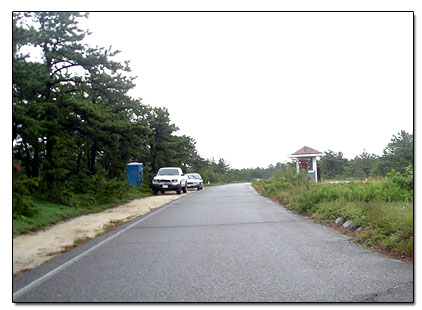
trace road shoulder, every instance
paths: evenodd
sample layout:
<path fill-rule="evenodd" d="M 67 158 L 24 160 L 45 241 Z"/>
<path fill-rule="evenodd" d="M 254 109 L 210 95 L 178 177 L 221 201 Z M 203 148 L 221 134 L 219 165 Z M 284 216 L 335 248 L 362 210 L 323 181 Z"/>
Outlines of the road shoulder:
<path fill-rule="evenodd" d="M 46 229 L 18 236 L 13 239 L 13 275 L 16 276 L 24 272 L 32 269 L 46 262 L 79 244 L 96 237 L 107 231 L 136 218 L 175 200 L 193 192 L 189 191 L 185 194 L 179 195 L 171 193 L 163 195 L 153 196 L 137 199 L 132 201 L 106 210 L 98 213 L 85 215 L 63 221 Z"/>

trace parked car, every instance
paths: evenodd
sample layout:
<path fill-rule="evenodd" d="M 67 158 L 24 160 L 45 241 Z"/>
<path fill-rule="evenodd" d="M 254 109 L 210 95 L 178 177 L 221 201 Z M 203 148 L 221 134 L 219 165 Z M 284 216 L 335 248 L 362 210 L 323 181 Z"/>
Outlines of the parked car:
<path fill-rule="evenodd" d="M 187 181 L 188 183 L 187 187 L 190 188 L 197 188 L 197 190 L 199 190 L 203 189 L 203 180 L 199 173 L 190 173 L 188 174 L 186 174 L 186 175 L 188 179 Z"/>
<path fill-rule="evenodd" d="M 152 191 L 155 196 L 159 191 L 164 194 L 167 191 L 176 191 L 177 194 L 181 194 L 182 190 L 185 194 L 187 191 L 187 187 L 188 183 L 187 180 L 187 176 L 183 172 L 181 168 L 175 167 L 164 167 L 160 168 L 157 174 L 153 179 L 152 184 Z"/>

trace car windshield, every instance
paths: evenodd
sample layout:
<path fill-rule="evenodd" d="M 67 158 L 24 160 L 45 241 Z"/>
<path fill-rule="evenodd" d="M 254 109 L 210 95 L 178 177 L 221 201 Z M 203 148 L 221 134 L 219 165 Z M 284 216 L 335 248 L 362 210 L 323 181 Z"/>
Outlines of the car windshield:
<path fill-rule="evenodd" d="M 193 175 L 188 175 L 188 178 L 191 179 L 197 179 L 197 177 Z"/>
<path fill-rule="evenodd" d="M 178 169 L 161 169 L 159 170 L 157 175 L 179 175 L 179 173 Z"/>

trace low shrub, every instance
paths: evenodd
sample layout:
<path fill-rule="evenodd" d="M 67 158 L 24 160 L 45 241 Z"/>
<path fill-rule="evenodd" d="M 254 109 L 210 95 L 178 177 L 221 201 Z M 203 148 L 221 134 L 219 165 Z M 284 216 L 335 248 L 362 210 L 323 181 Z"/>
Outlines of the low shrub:
<path fill-rule="evenodd" d="M 414 180 L 413 165 L 408 165 L 410 166 L 406 167 L 404 173 L 400 173 L 396 171 L 394 169 L 386 176 L 393 182 L 399 186 L 399 187 L 413 196 Z"/>
<path fill-rule="evenodd" d="M 320 203 L 327 202 L 331 202 L 336 200 L 339 198 L 339 194 L 333 186 L 329 186 L 323 185 L 319 186 L 315 185 L 308 189 L 309 190 L 304 191 L 298 196 L 297 200 L 297 204 L 301 212 L 309 212 L 312 208 Z"/>
<path fill-rule="evenodd" d="M 269 197 L 273 196 L 275 193 L 283 189 L 285 189 L 289 187 L 289 185 L 285 183 L 277 182 L 273 182 L 275 183 L 270 184 L 267 186 L 266 186 L 263 194 L 265 195 L 263 196 Z"/>
<path fill-rule="evenodd" d="M 21 174 L 20 167 L 18 164 L 13 164 L 13 171 L 12 188 L 13 192 L 12 197 L 12 209 L 13 219 L 23 217 L 23 218 L 32 216 L 36 214 L 37 210 L 31 199 L 31 194 L 34 190 L 38 188 L 38 178 L 28 178 Z"/>

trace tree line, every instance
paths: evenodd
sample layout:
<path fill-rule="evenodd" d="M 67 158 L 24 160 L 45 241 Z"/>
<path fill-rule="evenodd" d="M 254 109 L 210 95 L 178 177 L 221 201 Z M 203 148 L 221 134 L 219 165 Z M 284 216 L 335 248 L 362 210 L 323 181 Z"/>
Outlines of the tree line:
<path fill-rule="evenodd" d="M 172 123 L 167 109 L 163 107 L 153 107 L 142 103 L 140 98 L 133 98 L 127 94 L 135 85 L 128 60 L 122 63 L 114 60 L 119 51 L 109 48 L 88 46 L 84 41 L 89 32 L 79 27 L 79 21 L 89 15 L 76 12 L 33 12 L 29 13 L 13 13 L 12 110 L 12 142 L 14 202 L 22 202 L 22 197 L 30 195 L 56 202 L 67 204 L 77 195 L 87 195 L 89 201 L 95 201 L 97 197 L 117 194 L 127 190 L 125 167 L 128 162 L 142 162 L 144 166 L 144 181 L 147 185 L 159 168 L 165 166 L 179 166 L 186 172 L 200 172 L 205 181 L 216 182 L 250 181 L 255 178 L 269 178 L 277 171 L 285 169 L 291 163 L 277 163 L 266 168 L 234 169 L 223 159 L 205 159 L 198 154 L 194 138 L 184 135 L 177 135 L 178 127 Z M 398 153 L 392 146 L 383 157 L 385 162 L 367 153 L 352 161 L 343 160 L 341 153 L 328 152 L 321 162 L 323 176 L 329 177 L 378 171 L 383 173 L 392 167 L 388 162 L 389 155 Z M 411 139 L 413 161 L 413 136 L 407 134 L 396 139 Z M 399 155 L 407 164 L 409 155 L 407 151 Z M 373 167 L 373 160 L 377 160 L 377 171 Z M 34 51 L 40 54 L 38 58 L 31 55 Z"/>
<path fill-rule="evenodd" d="M 365 151 L 350 160 L 344 158 L 342 152 L 335 152 L 331 150 L 326 151 L 319 163 L 322 178 L 328 179 L 341 178 L 355 178 L 362 179 L 370 177 L 376 178 L 385 176 L 392 171 L 404 173 L 409 166 L 413 169 L 414 156 L 413 135 L 403 130 L 394 135 L 383 151 L 383 155 L 379 156 L 375 154 L 371 154 Z"/>
<path fill-rule="evenodd" d="M 128 60 L 122 63 L 114 60 L 119 51 L 86 45 L 83 40 L 91 33 L 79 27 L 80 20 L 88 18 L 88 14 L 73 12 L 33 12 L 29 13 L 13 13 L 12 106 L 13 205 L 25 203 L 23 197 L 37 197 L 44 200 L 68 204 L 85 195 L 87 201 L 96 202 L 101 197 L 118 195 L 127 190 L 125 166 L 130 162 L 142 162 L 144 166 L 144 183 L 148 185 L 159 168 L 165 166 L 179 166 L 186 172 L 200 172 L 206 182 L 221 182 L 244 181 L 265 175 L 270 177 L 270 170 L 260 169 L 232 170 L 224 159 L 205 159 L 198 154 L 194 138 L 184 135 L 177 135 L 178 127 L 171 122 L 168 110 L 164 107 L 153 107 L 142 103 L 140 98 L 132 98 L 127 94 L 135 85 Z"/>
<path fill-rule="evenodd" d="M 66 195 L 101 191 L 111 181 L 125 181 L 125 167 L 128 162 L 143 162 L 145 167 L 144 174 L 146 183 L 161 166 L 179 166 L 185 168 L 205 167 L 209 162 L 200 157 L 196 151 L 194 138 L 176 135 L 178 128 L 171 122 L 167 108 L 146 106 L 138 99 L 129 96 L 128 91 L 135 87 L 134 77 L 130 75 L 129 61 L 121 63 L 114 60 L 119 51 L 98 47 L 89 47 L 83 40 L 90 33 L 78 26 L 79 21 L 89 15 L 75 12 L 13 13 L 13 42 L 12 131 L 14 178 L 18 180 L 20 191 L 15 186 L 16 192 L 37 193 L 44 199 L 65 200 Z M 40 59 L 31 56 L 34 51 L 41 54 Z"/>
<path fill-rule="evenodd" d="M 323 180 L 338 179 L 350 179 L 350 178 L 363 180 L 370 177 L 375 178 L 385 177 L 388 174 L 413 172 L 414 158 L 413 135 L 403 130 L 392 136 L 391 141 L 385 147 L 381 156 L 364 151 L 352 159 L 346 159 L 341 151 L 335 152 L 331 150 L 325 151 L 325 155 L 318 160 L 318 170 Z M 270 165 L 266 168 L 231 169 L 224 159 L 220 159 L 218 163 L 211 161 L 205 169 L 201 167 L 198 168 L 206 178 L 203 178 L 215 182 L 228 182 L 245 181 L 249 182 L 255 179 L 268 179 L 272 177 L 277 173 L 283 173 L 289 168 L 296 168 L 296 164 L 291 162 L 278 162 L 274 165 Z"/>

